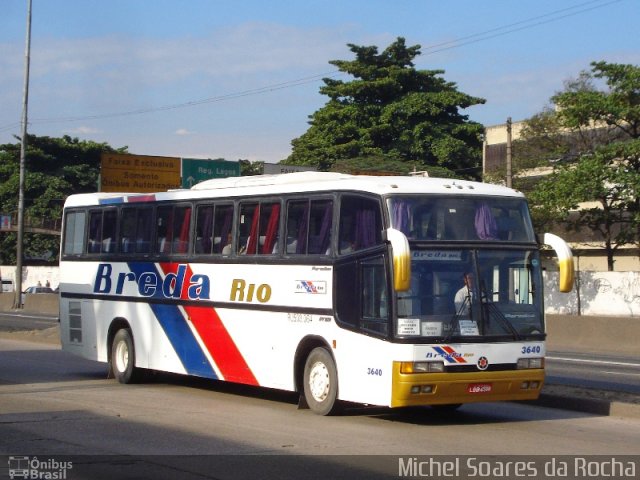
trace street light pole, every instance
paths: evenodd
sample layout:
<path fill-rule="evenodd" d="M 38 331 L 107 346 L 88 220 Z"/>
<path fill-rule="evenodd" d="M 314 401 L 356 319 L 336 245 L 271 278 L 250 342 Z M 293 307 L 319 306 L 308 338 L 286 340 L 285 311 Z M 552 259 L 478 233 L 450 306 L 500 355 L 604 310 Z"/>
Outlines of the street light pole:
<path fill-rule="evenodd" d="M 506 156 L 506 186 L 512 189 L 512 121 L 511 117 L 508 117 L 507 122 L 507 133 Z"/>
<path fill-rule="evenodd" d="M 25 62 L 22 117 L 21 126 L 21 141 L 19 183 L 18 208 L 17 242 L 16 253 L 15 295 L 14 297 L 14 308 L 22 308 L 22 303 L 21 297 L 22 287 L 23 244 L 24 240 L 24 199 L 25 177 L 26 152 L 27 142 L 27 123 L 29 80 L 30 56 L 31 32 L 31 22 L 32 0 L 27 0 L 27 25 L 25 55 Z"/>

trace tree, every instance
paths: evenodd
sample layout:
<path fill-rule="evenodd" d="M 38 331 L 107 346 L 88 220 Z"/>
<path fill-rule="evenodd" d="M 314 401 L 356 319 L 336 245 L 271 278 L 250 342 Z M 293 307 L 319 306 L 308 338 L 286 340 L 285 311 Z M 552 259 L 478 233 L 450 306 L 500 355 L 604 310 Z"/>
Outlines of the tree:
<path fill-rule="evenodd" d="M 556 107 L 533 119 L 524 131 L 524 139 L 538 148 L 546 143 L 548 150 L 558 161 L 553 174 L 540 182 L 530 196 L 534 217 L 538 223 L 563 223 L 576 231 L 584 227 L 600 233 L 607 254 L 609 271 L 614 269 L 614 254 L 621 245 L 640 241 L 640 67 L 632 65 L 611 64 L 604 62 L 593 62 L 591 72 L 582 72 L 578 80 L 565 84 L 565 90 L 551 97 Z M 578 208 L 581 202 L 596 202 L 597 206 Z M 604 80 L 606 88 L 596 89 L 596 82 Z M 536 131 L 546 131 L 547 135 L 534 135 Z M 544 128 L 536 129 L 543 117 Z"/>
<path fill-rule="evenodd" d="M 247 159 L 239 159 L 238 161 L 240 165 L 240 176 L 251 176 L 258 175 L 262 174 L 264 167 L 264 162 L 260 161 L 251 161 Z"/>
<path fill-rule="evenodd" d="M 484 103 L 484 99 L 473 97 L 458 91 L 456 85 L 441 78 L 444 70 L 415 70 L 413 60 L 420 52 L 420 45 L 406 47 L 404 38 L 400 37 L 380 54 L 377 47 L 348 45 L 356 60 L 335 60 L 328 62 L 344 73 L 353 76 L 355 80 L 347 81 L 325 78 L 320 93 L 329 97 L 328 103 L 310 116 L 310 128 L 301 136 L 292 141 L 293 151 L 285 163 L 317 166 L 321 170 L 330 170 L 337 162 L 368 159 L 370 169 L 375 170 L 387 163 L 404 162 L 412 169 L 422 170 L 437 167 L 468 176 L 475 173 L 480 164 L 482 126 L 460 113 L 461 109 Z"/>
<path fill-rule="evenodd" d="M 80 140 L 66 136 L 59 138 L 29 135 L 27 145 L 25 177 L 25 217 L 29 219 L 61 219 L 63 203 L 67 196 L 73 193 L 80 193 L 96 191 L 100 167 L 100 157 L 103 152 L 126 152 L 126 147 L 116 150 L 106 144 Z M 19 167 L 20 143 L 0 145 L 0 212 L 6 215 L 14 214 L 18 209 Z M 59 237 L 41 234 L 25 233 L 24 254 L 28 257 L 50 258 L 54 262 L 59 248 Z M 4 263 L 15 263 L 16 245 L 16 237 L 15 233 L 5 232 L 0 235 L 0 260 Z"/>
<path fill-rule="evenodd" d="M 637 226 L 637 222 L 628 208 L 628 201 L 640 195 L 640 175 L 627 167 L 626 159 L 636 158 L 640 152 L 640 142 L 617 143 L 600 147 L 590 156 L 583 156 L 578 163 L 561 166 L 547 179 L 543 180 L 530 196 L 534 218 L 540 221 L 559 220 L 572 230 L 586 232 L 597 232 L 603 243 L 607 258 L 608 270 L 613 271 L 615 253 L 623 245 L 630 243 L 635 239 L 634 230 Z"/>

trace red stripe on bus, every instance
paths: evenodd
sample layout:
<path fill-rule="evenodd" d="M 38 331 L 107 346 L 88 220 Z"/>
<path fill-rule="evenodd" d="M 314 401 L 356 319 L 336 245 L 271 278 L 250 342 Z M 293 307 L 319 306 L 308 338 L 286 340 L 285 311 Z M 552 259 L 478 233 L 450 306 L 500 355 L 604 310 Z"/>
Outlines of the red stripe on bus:
<path fill-rule="evenodd" d="M 451 355 L 451 359 L 452 358 L 458 363 L 468 363 L 451 347 L 449 346 L 442 346 L 443 350 L 444 350 Z"/>
<path fill-rule="evenodd" d="M 196 306 L 192 305 L 183 307 L 201 339 L 217 366 L 224 380 L 258 386 L 258 382 L 225 326 L 214 308 L 209 306 Z M 176 273 L 179 263 L 160 263 L 163 274 Z M 188 286 L 185 281 L 180 296 L 181 300 L 188 298 L 187 294 Z M 192 272 L 190 266 L 187 266 L 187 278 L 192 277 Z"/>
<path fill-rule="evenodd" d="M 185 310 L 225 380 L 246 384 L 258 386 L 257 380 L 213 307 L 187 306 Z"/>

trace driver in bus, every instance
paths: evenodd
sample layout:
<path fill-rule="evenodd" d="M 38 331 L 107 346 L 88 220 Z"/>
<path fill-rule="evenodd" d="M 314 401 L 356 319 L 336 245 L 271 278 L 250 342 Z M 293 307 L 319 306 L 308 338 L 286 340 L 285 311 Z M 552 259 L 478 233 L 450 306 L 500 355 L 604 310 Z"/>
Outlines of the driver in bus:
<path fill-rule="evenodd" d="M 466 272 L 463 276 L 464 285 L 457 292 L 454 298 L 454 302 L 456 314 L 461 315 L 470 315 L 473 290 L 474 278 L 472 272 Z"/>

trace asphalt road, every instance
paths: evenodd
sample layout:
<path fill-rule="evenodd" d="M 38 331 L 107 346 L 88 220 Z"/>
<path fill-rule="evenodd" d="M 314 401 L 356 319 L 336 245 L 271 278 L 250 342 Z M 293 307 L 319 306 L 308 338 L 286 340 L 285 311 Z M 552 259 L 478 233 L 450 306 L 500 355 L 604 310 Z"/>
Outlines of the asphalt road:
<path fill-rule="evenodd" d="M 385 409 L 353 409 L 338 417 L 321 417 L 297 408 L 295 395 L 171 375 L 158 375 L 145 384 L 124 386 L 105 378 L 106 366 L 69 355 L 52 345 L 0 338 L 0 455 L 72 461 L 73 465 L 66 478 L 201 478 L 229 479 L 248 478 L 350 478 L 398 478 L 399 462 L 435 458 L 434 462 L 468 462 L 470 457 L 496 465 L 515 460 L 560 461 L 568 454 L 592 461 L 615 458 L 625 462 L 636 462 L 640 453 L 640 420 L 591 415 L 514 403 L 467 404 L 451 415 L 427 408 L 392 411 Z M 0 456 L 0 467 L 7 465 Z"/>
<path fill-rule="evenodd" d="M 23 331 L 40 330 L 52 327 L 58 324 L 58 318 L 46 315 L 25 312 L 13 313 L 0 312 L 0 331 Z"/>
<path fill-rule="evenodd" d="M 576 386 L 597 389 L 640 394 L 640 355 L 636 357 L 605 355 L 599 355 L 571 352 L 548 352 L 545 360 L 546 364 L 546 381 L 549 383 Z"/>
<path fill-rule="evenodd" d="M 556 384 L 640 394 L 640 357 L 624 357 L 609 355 L 610 356 L 571 352 L 548 352 L 546 359 L 546 383 Z M 46 329 L 58 325 L 58 318 L 54 317 L 29 313 L 0 313 L 0 331 L 26 331 Z"/>

